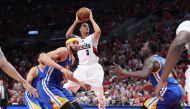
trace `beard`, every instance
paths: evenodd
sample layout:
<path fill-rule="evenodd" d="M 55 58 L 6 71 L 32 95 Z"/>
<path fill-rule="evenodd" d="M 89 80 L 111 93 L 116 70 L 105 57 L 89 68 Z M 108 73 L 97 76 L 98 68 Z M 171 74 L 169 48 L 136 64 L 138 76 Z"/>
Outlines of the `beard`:
<path fill-rule="evenodd" d="M 70 49 L 73 54 L 76 54 L 77 52 L 77 50 L 74 50 L 70 45 Z"/>

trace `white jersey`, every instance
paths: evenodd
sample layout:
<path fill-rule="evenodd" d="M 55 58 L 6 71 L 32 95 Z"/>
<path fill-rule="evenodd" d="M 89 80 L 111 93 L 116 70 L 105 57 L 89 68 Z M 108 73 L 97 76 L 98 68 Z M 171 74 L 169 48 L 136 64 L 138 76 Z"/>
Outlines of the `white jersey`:
<path fill-rule="evenodd" d="M 190 20 L 186 21 L 185 21 L 181 23 L 178 27 L 176 31 L 176 36 L 179 32 L 183 31 L 187 31 L 190 32 Z"/>
<path fill-rule="evenodd" d="M 94 39 L 94 34 L 92 34 L 88 36 L 84 39 L 81 38 L 77 36 L 77 37 L 79 41 L 79 51 L 77 52 L 79 60 L 79 65 L 87 65 L 91 64 L 98 63 L 99 59 L 95 54 L 93 51 L 93 47 L 97 48 L 98 43 L 99 42 Z"/>

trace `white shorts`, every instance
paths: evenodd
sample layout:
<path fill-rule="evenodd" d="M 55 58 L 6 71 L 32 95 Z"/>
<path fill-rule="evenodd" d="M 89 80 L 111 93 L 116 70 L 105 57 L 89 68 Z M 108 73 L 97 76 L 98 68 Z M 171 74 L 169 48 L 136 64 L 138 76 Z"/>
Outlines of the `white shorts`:
<path fill-rule="evenodd" d="M 190 65 L 188 65 L 188 68 L 185 73 L 186 80 L 185 81 L 185 90 L 188 92 L 190 92 Z"/>
<path fill-rule="evenodd" d="M 91 86 L 98 87 L 102 87 L 104 76 L 104 72 L 102 66 L 98 63 L 94 63 L 96 64 L 86 65 L 78 65 L 78 68 L 75 70 L 73 76 L 74 74 L 74 76 L 77 80 L 85 82 L 91 85 Z M 66 88 L 72 86 L 77 86 L 77 84 L 71 81 L 67 81 L 69 82 L 65 84 L 64 87 Z"/>

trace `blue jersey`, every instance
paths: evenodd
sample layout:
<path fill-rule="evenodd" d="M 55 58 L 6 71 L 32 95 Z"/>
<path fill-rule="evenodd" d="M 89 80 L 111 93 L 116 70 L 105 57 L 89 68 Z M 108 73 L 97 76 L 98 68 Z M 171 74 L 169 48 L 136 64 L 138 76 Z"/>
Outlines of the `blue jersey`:
<path fill-rule="evenodd" d="M 163 68 L 165 63 L 165 59 L 160 56 L 156 54 L 150 57 L 153 61 L 154 60 L 157 61 L 160 65 L 160 67 L 158 71 L 156 72 L 152 72 L 149 74 L 149 78 L 151 82 L 153 87 L 156 87 L 157 84 L 160 80 L 161 75 L 163 72 Z M 173 76 L 172 73 L 168 76 L 170 77 L 167 79 L 168 85 L 173 84 L 178 84 L 178 83 Z"/>
<path fill-rule="evenodd" d="M 42 73 L 38 66 L 36 66 L 37 68 L 37 76 L 33 78 L 31 85 L 35 88 L 37 88 L 37 83 L 40 78 L 40 77 L 42 74 Z"/>
<path fill-rule="evenodd" d="M 48 109 L 59 109 L 68 102 L 75 102 L 76 100 L 77 99 L 65 89 L 62 87 L 61 83 L 64 79 L 63 76 L 63 72 L 62 72 L 58 69 L 53 68 L 49 66 L 45 66 L 44 70 L 39 82 L 38 83 L 37 88 L 38 86 L 38 91 L 40 98 L 41 99 L 43 103 L 47 105 Z M 58 64 L 67 69 L 70 70 L 72 63 L 73 62 L 69 55 L 68 55 L 66 59 L 65 60 L 61 62 L 57 62 Z"/>
<path fill-rule="evenodd" d="M 30 96 L 28 91 L 27 90 L 24 94 L 24 102 L 28 109 L 47 109 L 49 108 L 45 105 L 47 104 L 45 104 L 40 100 L 41 99 L 33 96 Z M 39 81 L 41 76 L 43 72 L 40 70 L 38 66 L 36 66 L 37 69 L 36 74 L 37 72 L 37 76 L 33 78 L 31 85 L 35 88 L 37 89 L 37 87 L 38 81 Z"/>
<path fill-rule="evenodd" d="M 61 86 L 61 83 L 60 85 L 61 81 L 65 80 L 63 78 L 63 74 L 59 69 L 53 68 L 49 66 L 46 65 L 43 72 L 44 72 L 42 75 L 42 79 L 43 79 L 48 83 L 55 84 L 53 85 Z M 58 64 L 67 69 L 70 70 L 71 66 L 72 66 L 72 62 L 73 62 L 69 55 L 68 55 L 66 59 L 63 61 L 62 62 L 58 62 Z"/>
<path fill-rule="evenodd" d="M 148 108 L 146 109 L 178 109 L 179 103 L 182 96 L 182 90 L 178 83 L 174 78 L 172 74 L 171 72 L 167 80 L 167 86 L 162 88 L 162 91 L 161 89 L 160 93 L 164 100 L 163 101 L 158 99 L 157 97 L 153 97 L 145 101 L 144 106 Z M 160 80 L 161 75 L 163 72 L 163 68 L 165 63 L 165 59 L 160 56 L 156 54 L 152 56 L 151 55 L 150 59 L 155 61 L 159 63 L 160 64 L 160 68 L 156 72 L 152 72 L 149 74 L 149 78 L 151 82 L 153 87 L 155 87 L 158 83 Z"/>

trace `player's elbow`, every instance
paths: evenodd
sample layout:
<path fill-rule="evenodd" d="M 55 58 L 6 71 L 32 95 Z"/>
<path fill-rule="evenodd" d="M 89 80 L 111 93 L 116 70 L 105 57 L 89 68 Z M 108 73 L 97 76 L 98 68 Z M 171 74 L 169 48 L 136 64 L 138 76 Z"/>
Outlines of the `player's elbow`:
<path fill-rule="evenodd" d="M 101 32 L 100 28 L 97 32 L 96 30 L 96 34 L 99 34 L 100 36 Z"/>
<path fill-rule="evenodd" d="M 141 79 L 147 79 L 148 78 L 148 74 L 146 73 L 142 73 L 140 76 Z"/>
<path fill-rule="evenodd" d="M 71 34 L 67 32 L 65 35 L 67 39 L 68 38 L 71 37 Z"/>
<path fill-rule="evenodd" d="M 2 69 L 7 65 L 10 63 L 5 59 L 1 59 L 0 62 L 0 68 Z"/>

